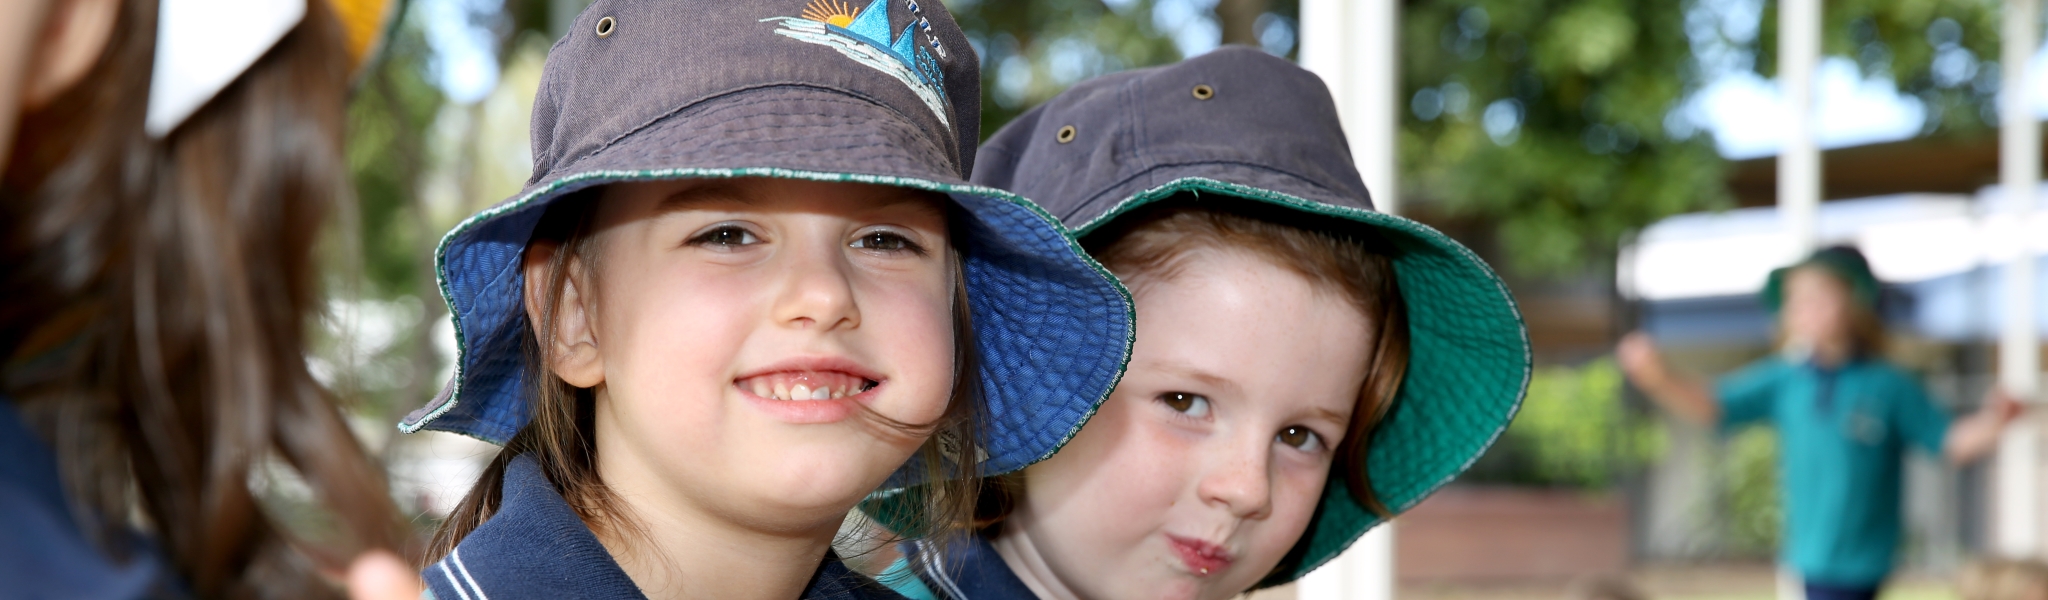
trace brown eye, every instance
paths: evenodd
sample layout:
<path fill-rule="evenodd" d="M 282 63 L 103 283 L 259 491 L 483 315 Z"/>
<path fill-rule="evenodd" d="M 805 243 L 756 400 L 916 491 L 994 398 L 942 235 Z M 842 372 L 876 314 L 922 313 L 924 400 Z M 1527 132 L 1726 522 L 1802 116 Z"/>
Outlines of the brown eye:
<path fill-rule="evenodd" d="M 1301 426 L 1290 426 L 1283 429 L 1276 437 L 1278 441 L 1290 447 L 1306 451 L 1312 451 L 1321 446 L 1320 436 L 1308 428 Z"/>
<path fill-rule="evenodd" d="M 857 240 L 854 246 L 878 250 L 898 250 L 903 248 L 907 241 L 898 236 L 881 232 L 876 232 L 864 236 Z"/>
<path fill-rule="evenodd" d="M 689 244 L 718 248 L 730 248 L 754 244 L 759 242 L 758 238 L 746 229 L 737 226 L 727 225 L 722 225 L 703 233 L 689 240 Z"/>
<path fill-rule="evenodd" d="M 1210 403 L 1208 399 L 1200 395 L 1182 392 L 1168 392 L 1160 394 L 1157 398 L 1161 403 L 1174 410 L 1191 417 L 1204 417 L 1208 415 L 1210 408 Z"/>
<path fill-rule="evenodd" d="M 850 247 L 886 253 L 895 253 L 908 252 L 918 254 L 924 254 L 924 248 L 901 234 L 888 231 L 876 231 L 863 235 L 852 242 Z"/>

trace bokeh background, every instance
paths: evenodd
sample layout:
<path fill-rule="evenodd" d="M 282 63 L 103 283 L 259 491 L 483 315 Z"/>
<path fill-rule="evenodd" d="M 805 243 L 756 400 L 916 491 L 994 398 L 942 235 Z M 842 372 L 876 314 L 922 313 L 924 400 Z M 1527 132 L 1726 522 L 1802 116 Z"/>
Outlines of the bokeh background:
<path fill-rule="evenodd" d="M 1776 3 L 1764 0 L 1408 0 L 1400 5 L 1398 170 L 1402 211 L 1471 245 L 1504 273 L 1527 316 L 1539 366 L 1524 411 L 1497 447 L 1457 484 L 1402 520 L 1396 562 L 1400 597 L 1558 597 L 1597 577 L 1623 577 L 1659 597 L 1769 598 L 1778 520 L 1774 436 L 1762 429 L 1723 439 L 1667 420 L 1629 392 L 1608 354 L 1619 334 L 1645 326 L 1696 372 L 1717 373 L 1768 351 L 1770 322 L 1751 294 L 1781 255 L 1768 244 L 1784 108 L 1775 73 Z M 314 363 L 319 376 L 346 397 L 359 432 L 390 466 L 398 499 L 425 531 L 459 499 L 494 447 L 448 434 L 399 435 L 392 423 L 438 391 L 450 372 L 452 332 L 432 274 L 434 244 L 461 217 L 513 194 L 529 174 L 528 115 L 548 47 L 585 3 L 581 0 L 412 0 L 382 59 L 362 80 L 350 108 L 349 158 L 358 201 L 325 236 L 327 310 Z M 1860 243 L 1889 284 L 1887 317 L 1898 337 L 1894 353 L 1958 411 L 1990 382 L 1999 252 L 2048 237 L 2039 227 L 1986 237 L 1996 192 L 2000 4 L 1983 0 L 1838 0 L 1826 3 L 1816 92 L 1826 180 L 1821 238 Z M 1299 0 L 948 0 L 983 62 L 983 135 L 1081 79 L 1122 69 L 1167 63 L 1232 43 L 1298 57 Z M 1949 470 L 1921 456 L 1909 468 L 1907 573 L 1890 597 L 1950 598 L 1949 574 L 1987 546 L 1988 483 L 1982 467 Z M 2025 90 L 2035 115 L 2048 115 L 2048 89 Z"/>

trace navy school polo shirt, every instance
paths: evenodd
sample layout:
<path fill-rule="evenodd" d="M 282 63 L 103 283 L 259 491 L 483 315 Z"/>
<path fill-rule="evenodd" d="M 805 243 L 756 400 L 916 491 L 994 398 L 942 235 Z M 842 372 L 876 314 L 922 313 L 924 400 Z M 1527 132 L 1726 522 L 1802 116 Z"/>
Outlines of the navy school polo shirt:
<path fill-rule="evenodd" d="M 641 599 L 644 595 L 550 483 L 532 458 L 520 455 L 507 466 L 500 510 L 462 540 L 454 551 L 421 572 L 435 600 L 510 600 L 527 598 Z M 892 600 L 902 598 L 877 583 L 847 569 L 834 555 L 828 554 L 800 597 L 807 600 Z"/>
<path fill-rule="evenodd" d="M 1781 560 L 1797 570 L 1808 583 L 1856 587 L 1876 585 L 1889 575 L 1900 538 L 1903 455 L 1909 445 L 1939 456 L 1950 421 L 1949 415 L 1934 404 L 1920 384 L 1901 370 L 1881 360 L 1859 359 L 1832 370 L 1771 355 L 1721 379 L 1717 386 L 1723 432 L 1748 424 L 1769 421 L 1778 432 L 1781 493 L 1784 510 Z"/>
<path fill-rule="evenodd" d="M 109 558 L 81 528 L 62 485 L 55 456 L 41 438 L 24 424 L 11 401 L 0 395 L 0 533 L 0 582 L 5 582 L 0 598 L 128 599 L 184 596 L 183 588 L 173 576 L 167 562 L 147 540 L 126 531 L 115 542 L 125 542 L 128 558 L 119 562 Z"/>
<path fill-rule="evenodd" d="M 930 543 L 921 541 L 906 542 L 902 546 L 906 558 L 897 561 L 879 578 L 881 582 L 907 597 L 941 600 L 1038 600 L 1036 596 L 1003 560 L 989 540 L 979 535 L 974 535 L 951 549 L 952 553 L 918 564 L 920 556 L 929 554 L 934 548 Z"/>

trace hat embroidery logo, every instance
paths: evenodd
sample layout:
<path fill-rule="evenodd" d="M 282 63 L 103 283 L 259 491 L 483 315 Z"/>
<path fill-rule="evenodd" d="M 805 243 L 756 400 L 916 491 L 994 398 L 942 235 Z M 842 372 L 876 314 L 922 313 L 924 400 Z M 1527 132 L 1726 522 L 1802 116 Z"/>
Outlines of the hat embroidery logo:
<path fill-rule="evenodd" d="M 890 36 L 888 8 L 891 0 L 872 0 L 865 8 L 855 11 L 843 0 L 812 0 L 800 17 L 769 17 L 761 22 L 778 22 L 777 34 L 801 41 L 830 47 L 859 63 L 875 69 L 901 81 L 931 109 L 940 122 L 950 129 L 951 125 L 947 113 L 942 71 L 931 51 L 944 52 L 935 37 L 930 40 L 929 50 L 915 42 L 914 30 L 922 26 L 929 36 L 929 22 L 920 14 L 914 1 L 907 3 L 914 19 L 898 35 Z"/>

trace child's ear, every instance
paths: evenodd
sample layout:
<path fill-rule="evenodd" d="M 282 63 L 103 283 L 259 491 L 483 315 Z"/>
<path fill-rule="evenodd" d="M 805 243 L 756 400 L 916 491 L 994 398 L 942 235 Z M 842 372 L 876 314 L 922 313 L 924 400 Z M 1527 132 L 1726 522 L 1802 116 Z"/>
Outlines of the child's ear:
<path fill-rule="evenodd" d="M 569 256 L 564 266 L 567 271 L 556 309 L 552 345 L 542 350 L 549 368 L 567 383 L 578 388 L 591 388 L 604 382 L 604 369 L 595 334 L 593 309 L 588 304 L 594 297 L 583 289 L 588 281 L 582 262 L 576 256 Z M 539 328 L 545 322 L 546 302 L 550 295 L 548 288 L 551 267 L 557 254 L 563 251 L 559 242 L 543 241 L 531 244 L 524 256 L 524 303 L 530 322 Z"/>

